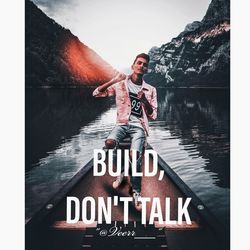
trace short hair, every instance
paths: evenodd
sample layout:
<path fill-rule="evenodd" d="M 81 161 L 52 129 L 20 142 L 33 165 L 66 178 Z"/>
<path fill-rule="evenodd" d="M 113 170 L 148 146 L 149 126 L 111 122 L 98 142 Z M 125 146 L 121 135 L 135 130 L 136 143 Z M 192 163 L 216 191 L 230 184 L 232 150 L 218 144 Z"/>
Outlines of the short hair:
<path fill-rule="evenodd" d="M 150 59 L 149 55 L 145 53 L 140 53 L 142 54 L 138 54 L 135 59 L 133 63 L 134 65 L 136 61 L 138 58 L 143 58 L 147 60 L 149 63 Z"/>

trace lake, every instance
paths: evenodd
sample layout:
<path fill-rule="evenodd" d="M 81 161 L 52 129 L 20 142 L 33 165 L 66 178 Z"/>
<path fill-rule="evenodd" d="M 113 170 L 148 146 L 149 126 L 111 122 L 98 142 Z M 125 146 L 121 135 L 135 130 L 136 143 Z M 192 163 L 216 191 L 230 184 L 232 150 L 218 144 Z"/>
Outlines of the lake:
<path fill-rule="evenodd" d="M 25 106 L 25 135 L 26 187 L 26 219 L 31 216 L 68 180 L 83 166 L 92 158 L 94 148 L 100 148 L 104 145 L 104 141 L 115 123 L 116 111 L 113 98 L 93 98 L 91 94 L 94 89 L 84 88 L 56 89 L 49 88 L 45 89 L 26 89 Z M 223 89 L 191 89 L 185 88 L 177 89 L 157 88 L 159 110 L 157 120 L 150 122 L 150 135 L 148 140 L 151 145 L 170 166 L 209 208 L 224 225 L 229 229 L 230 211 L 230 91 Z"/>

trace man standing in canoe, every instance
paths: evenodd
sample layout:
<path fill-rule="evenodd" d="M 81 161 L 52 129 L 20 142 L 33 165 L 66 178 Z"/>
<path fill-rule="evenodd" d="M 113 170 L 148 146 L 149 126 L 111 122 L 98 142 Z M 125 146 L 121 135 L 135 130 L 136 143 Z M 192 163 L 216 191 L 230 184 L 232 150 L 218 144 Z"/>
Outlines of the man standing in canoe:
<path fill-rule="evenodd" d="M 127 136 L 131 137 L 130 158 L 132 160 L 132 150 L 136 150 L 136 164 L 137 172 L 141 172 L 142 156 L 144 147 L 149 128 L 148 123 L 148 118 L 154 120 L 157 118 L 157 98 L 156 89 L 152 86 L 146 83 L 143 79 L 143 75 L 148 72 L 149 56 L 144 53 L 141 54 L 137 55 L 131 67 L 133 71 L 133 74 L 127 76 L 121 73 L 117 74 L 114 78 L 95 89 L 92 96 L 99 97 L 116 96 L 117 116 L 116 125 L 111 132 L 105 142 L 106 148 L 111 149 L 116 149 L 120 142 Z M 135 204 L 135 208 L 140 211 L 141 209 L 141 204 L 138 200 L 141 196 L 141 177 L 132 176 L 131 180 L 133 196 Z M 122 172 L 113 183 L 113 188 L 118 188 L 122 182 L 125 174 Z"/>

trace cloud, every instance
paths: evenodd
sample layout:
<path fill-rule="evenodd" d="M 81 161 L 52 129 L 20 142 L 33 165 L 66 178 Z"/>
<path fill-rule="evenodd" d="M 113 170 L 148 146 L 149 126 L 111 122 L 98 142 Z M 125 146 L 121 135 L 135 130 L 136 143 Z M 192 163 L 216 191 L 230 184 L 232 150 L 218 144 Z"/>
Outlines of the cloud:
<path fill-rule="evenodd" d="M 59 9 L 64 8 L 71 8 L 73 4 L 74 5 L 77 4 L 77 0 L 32 0 L 35 4 L 49 15 L 53 15 L 53 13 L 57 12 Z"/>
<path fill-rule="evenodd" d="M 135 55 L 143 52 L 147 52 L 154 46 L 160 46 L 168 42 L 174 37 L 178 36 L 188 23 L 192 23 L 193 21 L 202 19 L 211 0 L 176 0 L 172 1 L 162 0 L 93 0 L 32 0 L 43 12 L 62 26 L 68 29 L 84 43 L 95 51 L 103 58 L 116 68 L 120 67 L 124 68 L 131 64 Z"/>

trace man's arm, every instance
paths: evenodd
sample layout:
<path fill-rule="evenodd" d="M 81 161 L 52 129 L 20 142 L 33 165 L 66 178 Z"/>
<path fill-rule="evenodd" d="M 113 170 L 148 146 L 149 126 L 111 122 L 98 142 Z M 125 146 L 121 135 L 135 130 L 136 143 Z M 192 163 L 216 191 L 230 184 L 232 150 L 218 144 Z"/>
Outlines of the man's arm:
<path fill-rule="evenodd" d="M 125 80 L 126 76 L 126 75 L 122 73 L 118 73 L 115 77 L 110 80 L 109 82 L 105 83 L 102 85 L 98 87 L 98 90 L 101 92 L 105 91 L 107 88 L 114 84 L 123 80 Z"/>
<path fill-rule="evenodd" d="M 155 120 L 157 117 L 157 96 L 156 91 L 154 88 L 152 95 L 152 99 L 150 103 L 149 102 L 145 96 L 144 92 L 142 91 L 141 90 L 138 94 L 138 98 L 140 99 L 144 106 L 146 112 L 149 118 L 152 118 L 150 119 Z"/>
<path fill-rule="evenodd" d="M 109 81 L 98 87 L 94 90 L 93 95 L 94 96 L 98 96 L 96 97 L 101 96 L 99 97 L 107 96 L 108 94 L 106 90 L 109 90 L 107 89 L 114 84 L 123 80 L 126 78 L 126 75 L 122 73 L 118 73 L 116 76 Z M 106 91 L 106 94 L 105 92 Z"/>

